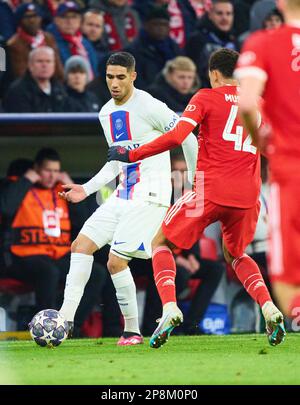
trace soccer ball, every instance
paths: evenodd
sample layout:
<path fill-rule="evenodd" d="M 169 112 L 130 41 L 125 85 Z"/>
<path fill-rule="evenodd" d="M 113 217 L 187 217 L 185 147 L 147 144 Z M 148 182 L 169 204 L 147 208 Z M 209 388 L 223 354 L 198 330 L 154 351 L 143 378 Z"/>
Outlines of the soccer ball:
<path fill-rule="evenodd" d="M 29 329 L 32 339 L 39 345 L 44 347 L 46 346 L 51 347 L 60 345 L 63 341 L 67 338 L 69 330 L 68 322 L 62 317 L 58 311 L 51 309 L 47 309 L 39 312 L 35 315 L 29 324 Z"/>

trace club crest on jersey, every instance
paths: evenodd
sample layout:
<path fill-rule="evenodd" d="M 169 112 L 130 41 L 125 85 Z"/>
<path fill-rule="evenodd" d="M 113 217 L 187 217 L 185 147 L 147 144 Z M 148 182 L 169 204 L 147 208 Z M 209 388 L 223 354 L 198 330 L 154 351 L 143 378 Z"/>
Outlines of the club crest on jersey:
<path fill-rule="evenodd" d="M 117 118 L 115 124 L 116 130 L 119 131 L 122 129 L 123 125 L 123 121 L 121 119 Z"/>
<path fill-rule="evenodd" d="M 130 127 L 129 116 L 129 112 L 125 111 L 116 111 L 110 114 L 110 126 L 111 134 L 113 142 L 117 142 L 126 141 L 132 140 L 132 137 Z"/>

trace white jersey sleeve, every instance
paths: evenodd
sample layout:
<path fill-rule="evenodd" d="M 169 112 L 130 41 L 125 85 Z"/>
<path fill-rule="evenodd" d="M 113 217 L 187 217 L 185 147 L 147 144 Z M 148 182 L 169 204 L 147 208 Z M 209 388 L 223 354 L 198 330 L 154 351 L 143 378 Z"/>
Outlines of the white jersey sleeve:
<path fill-rule="evenodd" d="M 177 114 L 173 111 L 164 103 L 154 98 L 149 109 L 149 114 L 153 122 L 154 127 L 155 127 L 160 131 L 164 133 L 169 131 L 176 125 L 180 118 Z M 196 137 L 193 133 L 190 133 L 188 137 L 184 141 L 182 144 L 182 148 L 183 152 L 186 162 L 188 170 L 188 179 L 192 185 L 196 169 L 198 153 L 198 143 Z"/>
<path fill-rule="evenodd" d="M 98 173 L 87 182 L 83 185 L 84 190 L 87 195 L 88 196 L 93 193 L 98 191 L 105 185 L 111 181 L 119 174 L 120 170 L 120 166 L 118 162 L 116 161 L 110 161 L 112 162 L 107 162 Z"/>

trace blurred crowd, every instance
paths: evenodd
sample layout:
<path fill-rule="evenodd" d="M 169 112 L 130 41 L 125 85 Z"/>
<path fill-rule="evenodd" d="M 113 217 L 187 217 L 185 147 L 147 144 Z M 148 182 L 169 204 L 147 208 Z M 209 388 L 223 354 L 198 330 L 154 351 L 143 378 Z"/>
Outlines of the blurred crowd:
<path fill-rule="evenodd" d="M 275 4 L 275 0 L 83 0 L 72 1 L 52 0 L 37 0 L 33 2 L 25 0 L 0 0 L 0 46 L 6 50 L 6 72 L 0 72 L 0 89 L 1 109 L 5 112 L 97 112 L 110 97 L 105 84 L 105 62 L 113 51 L 125 50 L 132 53 L 136 59 L 138 76 L 136 82 L 136 87 L 148 91 L 176 111 L 182 111 L 190 97 L 200 88 L 209 86 L 207 74 L 207 62 L 211 53 L 221 47 L 239 50 L 249 33 L 258 29 L 273 29 L 282 25 L 283 19 Z"/>

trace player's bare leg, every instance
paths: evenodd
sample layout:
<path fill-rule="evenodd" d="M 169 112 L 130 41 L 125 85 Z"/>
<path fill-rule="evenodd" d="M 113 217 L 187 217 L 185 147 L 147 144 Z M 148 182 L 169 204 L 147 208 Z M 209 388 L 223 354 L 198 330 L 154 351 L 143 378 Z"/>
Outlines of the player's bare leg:
<path fill-rule="evenodd" d="M 74 324 L 74 317 L 84 292 L 84 289 L 90 277 L 94 259 L 93 253 L 98 250 L 98 248 L 95 243 L 83 234 L 79 234 L 73 242 L 71 246 L 71 252 L 70 269 L 67 276 L 64 294 L 64 301 L 60 310 L 59 311 L 68 322 L 69 326 L 69 337 L 72 336 Z"/>
<path fill-rule="evenodd" d="M 154 277 L 155 282 L 163 307 L 163 313 L 158 326 L 152 335 L 150 341 L 150 347 L 154 348 L 158 348 L 168 341 L 170 335 L 174 328 L 182 323 L 183 319 L 182 313 L 177 305 L 175 285 L 176 269 L 175 261 L 171 250 L 174 246 L 166 239 L 161 228 L 160 228 L 152 242 L 152 258 Z"/>
<path fill-rule="evenodd" d="M 253 300 L 259 304 L 266 322 L 266 330 L 269 343 L 274 346 L 283 342 L 286 334 L 283 321 L 283 316 L 279 309 L 274 304 L 272 300 L 259 268 L 253 259 L 252 259 L 246 254 L 244 254 L 239 257 L 232 256 L 226 247 L 223 240 L 223 251 L 226 262 L 230 264 L 244 287 Z"/>
<path fill-rule="evenodd" d="M 116 290 L 116 294 L 119 306 L 125 322 L 124 331 L 117 344 L 120 346 L 125 346 L 141 344 L 144 342 L 140 332 L 138 318 L 138 309 L 136 295 L 136 287 L 130 270 L 128 266 L 128 260 L 120 257 L 110 252 L 109 255 L 109 259 L 107 265 L 109 271 L 111 275 L 112 281 Z"/>
<path fill-rule="evenodd" d="M 298 285 L 290 284 L 276 281 L 272 283 L 273 290 L 276 297 L 284 314 L 289 317 L 293 318 L 299 315 L 300 311 L 300 286 Z"/>

